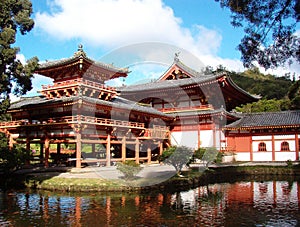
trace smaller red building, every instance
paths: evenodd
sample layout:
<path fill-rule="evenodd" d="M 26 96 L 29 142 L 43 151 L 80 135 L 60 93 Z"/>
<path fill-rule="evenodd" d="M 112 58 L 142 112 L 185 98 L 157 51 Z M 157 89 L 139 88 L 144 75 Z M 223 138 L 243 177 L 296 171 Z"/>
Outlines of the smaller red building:
<path fill-rule="evenodd" d="M 293 111 L 271 112 L 260 113 L 244 114 L 240 114 L 240 119 L 230 124 L 226 125 L 223 129 L 225 132 L 227 147 L 236 153 L 236 160 L 257 161 L 276 161 L 299 160 L 300 134 L 300 110 Z"/>

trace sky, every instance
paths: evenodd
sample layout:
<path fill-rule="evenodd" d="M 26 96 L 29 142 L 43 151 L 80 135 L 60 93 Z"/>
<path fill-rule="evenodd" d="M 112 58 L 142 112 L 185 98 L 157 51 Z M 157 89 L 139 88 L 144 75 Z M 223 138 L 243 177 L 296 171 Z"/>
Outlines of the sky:
<path fill-rule="evenodd" d="M 233 28 L 230 22 L 230 14 L 229 10 L 221 8 L 219 4 L 213 0 L 32 0 L 33 8 L 33 18 L 35 22 L 35 28 L 25 36 L 18 34 L 16 46 L 20 47 L 19 59 L 24 61 L 34 56 L 38 57 L 41 62 L 71 57 L 77 51 L 78 45 L 82 44 L 84 50 L 89 58 L 120 67 L 128 67 L 131 72 L 125 80 L 114 81 L 112 85 L 129 84 L 137 83 L 157 78 L 172 64 L 175 53 L 179 53 L 179 59 L 185 64 L 198 71 L 205 66 L 213 66 L 224 65 L 228 70 L 241 71 L 245 70 L 240 60 L 240 53 L 236 48 L 244 34 L 242 28 Z M 35 75 L 33 82 L 34 89 L 27 95 L 33 95 L 40 89 L 42 84 L 48 84 L 52 81 L 42 76 Z M 282 75 L 287 72 L 300 74 L 300 65 L 292 65 L 292 66 L 267 72 L 278 75 Z"/>

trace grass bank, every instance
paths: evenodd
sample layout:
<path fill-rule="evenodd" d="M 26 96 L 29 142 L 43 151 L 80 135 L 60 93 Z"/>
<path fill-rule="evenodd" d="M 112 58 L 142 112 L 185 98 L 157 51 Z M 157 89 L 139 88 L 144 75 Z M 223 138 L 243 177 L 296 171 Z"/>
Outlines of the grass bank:
<path fill-rule="evenodd" d="M 94 191 L 101 192 L 141 191 L 161 190 L 176 191 L 181 191 L 207 184 L 243 181 L 259 181 L 282 180 L 286 181 L 293 180 L 300 181 L 300 165 L 288 166 L 258 166 L 224 166 L 212 167 L 207 170 L 201 171 L 197 168 L 183 172 L 183 177 L 175 176 L 161 183 L 148 186 L 138 186 L 140 181 L 145 180 L 146 179 L 139 179 L 132 181 L 125 180 L 120 178 L 114 180 L 98 178 L 76 178 L 76 175 L 71 178 L 58 177 L 59 173 L 52 172 L 42 173 L 30 173 L 13 176 L 8 177 L 5 184 L 7 188 L 12 187 L 24 187 L 44 190 L 59 191 L 90 192 Z"/>

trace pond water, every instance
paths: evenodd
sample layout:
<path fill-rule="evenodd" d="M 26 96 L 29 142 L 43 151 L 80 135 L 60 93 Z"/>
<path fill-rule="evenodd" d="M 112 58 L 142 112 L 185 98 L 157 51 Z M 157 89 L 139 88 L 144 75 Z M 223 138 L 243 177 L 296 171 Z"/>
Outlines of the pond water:
<path fill-rule="evenodd" d="M 213 184 L 182 192 L 174 193 L 154 192 L 145 194 L 127 193 L 119 194 L 115 193 L 103 194 L 97 193 L 79 194 L 44 192 L 32 192 L 20 191 L 0 192 L 0 226 L 125 226 L 286 226 L 300 226 L 300 182 L 292 181 L 266 181 L 264 182 L 246 182 Z"/>

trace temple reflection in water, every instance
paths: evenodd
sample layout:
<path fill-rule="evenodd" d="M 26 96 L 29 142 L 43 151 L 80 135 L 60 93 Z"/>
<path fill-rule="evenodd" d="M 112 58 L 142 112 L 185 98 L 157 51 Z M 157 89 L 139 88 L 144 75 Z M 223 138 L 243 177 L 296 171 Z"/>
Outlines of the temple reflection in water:
<path fill-rule="evenodd" d="M 23 225 L 46 226 L 60 225 L 79 226 L 117 226 L 124 225 L 129 226 L 144 225 L 149 226 L 156 225 L 164 225 L 169 226 L 198 223 L 202 226 L 229 226 L 238 223 L 275 225 L 280 222 L 287 226 L 294 226 L 300 223 L 300 183 L 293 181 L 267 181 L 265 182 L 242 182 L 231 184 L 227 183 L 202 186 L 186 192 L 140 194 L 132 195 L 127 193 L 121 194 L 101 194 L 97 193 L 86 195 L 76 195 L 37 193 L 0 193 L 0 225 L 17 226 Z"/>

